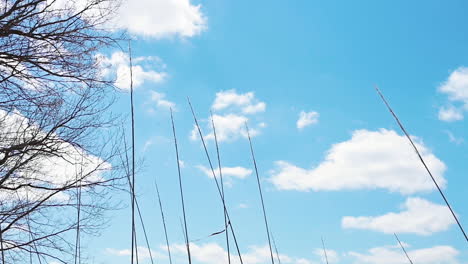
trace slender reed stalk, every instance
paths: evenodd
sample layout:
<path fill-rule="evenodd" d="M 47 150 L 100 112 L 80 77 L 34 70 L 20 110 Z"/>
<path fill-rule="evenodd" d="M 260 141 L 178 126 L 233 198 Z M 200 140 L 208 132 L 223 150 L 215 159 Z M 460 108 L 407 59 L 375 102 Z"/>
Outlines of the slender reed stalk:
<path fill-rule="evenodd" d="M 2 263 L 5 264 L 5 257 L 3 243 L 4 243 L 3 240 L 3 232 L 1 226 L 3 223 L 4 222 L 0 222 L 0 247 L 1 255 Z"/>
<path fill-rule="evenodd" d="M 129 41 L 128 49 L 129 55 L 130 77 L 130 89 L 131 123 L 131 127 L 132 149 L 132 172 L 131 197 L 132 201 L 131 205 L 132 237 L 131 262 L 133 264 L 134 262 L 134 256 L 136 248 L 135 216 L 135 132 L 134 109 L 134 100 L 133 81 L 132 56 L 131 45 L 131 41 Z M 137 261 L 138 263 L 138 254 L 136 256 Z"/>
<path fill-rule="evenodd" d="M 148 250 L 151 263 L 154 264 L 153 258 L 152 254 L 151 249 L 148 238 L 145 226 L 142 216 L 139 204 L 137 199 L 135 197 L 135 202 L 138 214 L 141 222 L 144 235 Z M 138 257 L 138 254 L 137 255 Z"/>
<path fill-rule="evenodd" d="M 275 240 L 272 234 L 271 236 L 272 240 L 276 254 L 277 258 L 279 264 L 281 264 L 281 262 L 278 250 L 276 245 Z"/>
<path fill-rule="evenodd" d="M 220 154 L 215 125 L 212 112 L 210 112 L 211 118 L 212 128 L 213 130 L 216 147 L 217 155 L 218 166 L 220 179 L 221 187 L 222 194 L 225 200 L 224 186 L 223 181 L 221 162 L 220 159 Z M 224 213 L 224 219 L 226 231 L 225 233 L 226 239 L 226 243 L 228 260 L 228 264 L 231 264 L 230 250 L 229 239 L 229 233 L 227 229 L 228 222 L 227 217 L 225 211 Z"/>
<path fill-rule="evenodd" d="M 463 228 L 456 215 L 453 210 L 444 194 L 425 162 L 420 153 L 418 149 L 411 138 L 409 134 L 404 127 L 397 116 L 392 109 L 380 90 L 376 85 L 375 88 L 377 92 L 386 106 L 389 111 L 392 115 L 407 138 L 411 144 L 415 151 L 419 159 L 423 165 L 428 174 L 437 188 L 439 192 L 446 204 L 455 220 L 460 230 L 464 236 L 466 241 L 468 242 L 468 237 Z"/>
<path fill-rule="evenodd" d="M 272 264 L 274 264 L 274 260 L 272 248 L 271 244 L 270 233 L 268 225 L 267 217 L 264 202 L 259 176 L 257 165 L 255 157 L 252 143 L 249 130 L 247 123 L 245 123 L 245 125 L 249 142 L 253 163 L 256 175 L 257 182 L 262 206 L 263 213 L 265 226 L 266 229 L 269 246 L 271 259 Z"/>
<path fill-rule="evenodd" d="M 30 239 L 32 242 L 33 248 L 30 253 L 30 260 L 32 264 L 32 257 L 33 249 L 35 252 L 39 263 L 42 264 L 41 258 L 37 248 L 37 246 L 35 238 L 31 230 L 31 226 L 30 222 L 31 222 L 30 216 L 28 213 L 26 216 L 27 227 L 29 231 L 29 235 Z M 26 191 L 26 199 L 29 203 L 29 198 L 28 191 Z M 21 197 L 17 193 L 18 199 Z"/>
<path fill-rule="evenodd" d="M 326 262 L 326 264 L 330 263 L 328 262 L 328 258 L 325 245 L 323 237 L 321 237 L 322 244 L 325 258 Z"/>
<path fill-rule="evenodd" d="M 165 236 L 167 249 L 170 264 L 172 264 L 172 259 L 170 249 L 168 236 L 166 224 L 163 209 L 160 195 L 159 190 L 156 179 L 155 180 L 155 186 L 156 188 L 159 205 L 160 211 L 164 229 Z"/>
<path fill-rule="evenodd" d="M 135 203 L 139 217 L 142 227 L 148 251 L 150 258 L 152 264 L 154 264 L 154 261 L 152 256 L 151 247 L 149 243 L 149 242 L 145 226 L 141 212 L 139 205 L 138 200 L 135 195 L 134 200 L 135 198 Z M 131 182 L 130 175 L 130 171 L 128 170 L 129 166 L 129 161 L 127 153 L 126 152 L 125 158 L 126 156 L 126 166 L 125 164 L 127 178 L 130 188 L 130 192 L 133 188 L 133 186 Z M 124 138 L 124 149 L 127 149 L 127 145 L 125 137 Z M 135 233 L 135 247 L 136 245 L 136 231 Z M 137 251 L 138 250 L 136 246 L 136 253 Z M 137 258 L 137 264 L 139 260 Z M 138 256 L 138 254 L 135 255 Z"/>
<path fill-rule="evenodd" d="M 181 200 L 183 213 L 184 228 L 186 244 L 187 251 L 189 264 L 191 264 L 191 258 L 189 241 L 187 228 L 187 224 L 186 217 L 184 200 L 182 183 L 180 165 L 178 148 L 176 134 L 173 115 L 172 108 L 170 110 L 172 126 L 174 141 L 176 155 L 176 159 L 178 171 L 179 184 Z"/>
<path fill-rule="evenodd" d="M 76 233 L 75 250 L 74 263 L 76 264 L 81 263 L 81 248 L 80 235 L 81 207 L 81 190 L 82 192 L 81 184 L 81 180 L 76 181 L 79 185 L 77 192 L 77 224 Z M 82 166 L 80 169 L 80 179 L 82 176 Z M 83 162 L 79 163 L 82 164 L 82 163 Z"/>
<path fill-rule="evenodd" d="M 240 263 L 243 264 L 242 256 L 239 247 L 232 223 L 226 205 L 223 193 L 221 190 L 220 185 L 217 179 L 206 145 L 204 138 L 193 108 L 189 98 L 187 98 L 197 129 L 199 133 L 200 138 L 202 142 L 207 159 L 210 166 L 211 171 L 217 187 L 218 193 L 220 196 L 223 205 L 224 211 L 228 221 L 236 248 L 238 255 Z"/>
<path fill-rule="evenodd" d="M 414 264 L 413 263 L 406 251 L 403 245 L 396 234 L 395 232 L 394 235 L 399 244 L 407 258 L 410 263 L 410 264 Z"/>

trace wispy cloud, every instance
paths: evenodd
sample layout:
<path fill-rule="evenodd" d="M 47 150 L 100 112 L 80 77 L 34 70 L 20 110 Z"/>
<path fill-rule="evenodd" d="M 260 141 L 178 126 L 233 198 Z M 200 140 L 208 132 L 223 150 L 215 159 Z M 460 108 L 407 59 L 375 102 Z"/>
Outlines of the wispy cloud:
<path fill-rule="evenodd" d="M 456 137 L 453 133 L 447 130 L 444 132 L 446 133 L 448 137 L 450 142 L 457 144 L 455 145 L 459 145 L 463 143 L 464 143 L 464 139 L 460 137 Z"/>
<path fill-rule="evenodd" d="M 314 111 L 309 112 L 301 111 L 299 115 L 299 119 L 297 121 L 296 125 L 299 130 L 300 130 L 308 126 L 318 123 L 319 113 Z"/>
<path fill-rule="evenodd" d="M 244 179 L 248 177 L 252 174 L 252 170 L 240 166 L 236 166 L 234 167 L 222 167 L 222 173 L 224 182 L 227 186 L 231 186 L 234 178 L 240 179 Z M 207 176 L 211 178 L 213 177 L 213 174 L 210 168 L 200 165 L 195 166 L 200 170 Z M 214 169 L 216 177 L 219 177 L 219 167 Z"/>

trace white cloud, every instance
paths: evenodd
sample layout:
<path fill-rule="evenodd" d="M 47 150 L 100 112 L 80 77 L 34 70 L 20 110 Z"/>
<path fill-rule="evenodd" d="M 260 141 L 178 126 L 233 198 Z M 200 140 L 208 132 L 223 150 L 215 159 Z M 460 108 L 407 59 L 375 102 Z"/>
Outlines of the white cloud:
<path fill-rule="evenodd" d="M 245 128 L 245 124 L 248 120 L 248 118 L 244 116 L 233 114 L 220 115 L 214 114 L 213 117 L 216 129 L 217 138 L 219 142 L 227 141 L 230 142 L 234 141 L 240 138 L 247 138 L 247 133 Z M 207 140 L 215 140 L 214 133 L 209 122 L 208 126 L 211 132 L 207 134 L 203 137 Z M 198 130 L 195 125 L 191 133 L 191 139 L 195 140 L 199 138 Z M 258 134 L 258 130 L 249 128 L 249 132 L 252 137 Z"/>
<path fill-rule="evenodd" d="M 200 244 L 190 243 L 190 250 L 193 259 L 199 263 L 206 264 L 218 264 L 227 258 L 227 253 L 218 243 L 212 243 Z M 248 264 L 264 264 L 271 261 L 270 251 L 268 246 L 250 246 L 247 253 L 242 254 L 243 263 Z M 306 259 L 293 257 L 280 253 L 279 255 L 282 263 L 295 264 L 312 264 L 312 262 Z M 185 244 L 173 244 L 171 250 L 177 255 L 186 255 L 186 249 Z M 240 264 L 238 257 L 235 252 L 231 251 L 231 263 L 236 264 Z"/>
<path fill-rule="evenodd" d="M 388 264 L 407 264 L 408 260 L 398 245 L 394 246 L 389 246 L 372 248 L 365 254 L 354 252 L 349 252 L 349 255 L 356 259 L 355 263 Z M 459 252 L 451 246 L 433 246 L 435 247 L 413 250 L 407 251 L 408 255 L 414 263 L 423 264 L 458 264 L 457 256 Z"/>
<path fill-rule="evenodd" d="M 447 230 L 454 222 L 451 214 L 447 207 L 444 205 L 435 204 L 420 198 L 408 198 L 402 206 L 403 211 L 396 213 L 392 212 L 380 216 L 370 217 L 365 216 L 355 217 L 347 216 L 342 218 L 342 228 L 349 228 L 371 230 L 381 232 L 388 234 L 399 233 L 410 233 L 422 235 L 429 235 L 433 233 Z"/>
<path fill-rule="evenodd" d="M 319 113 L 314 111 L 310 112 L 301 111 L 299 115 L 299 118 L 296 125 L 298 129 L 302 129 L 305 127 L 318 123 Z"/>
<path fill-rule="evenodd" d="M 166 95 L 164 93 L 160 93 L 155 91 L 150 91 L 150 100 L 158 107 L 167 109 L 172 108 L 174 111 L 176 106 L 175 103 L 165 99 Z"/>
<path fill-rule="evenodd" d="M 441 107 L 439 111 L 439 118 L 440 120 L 449 122 L 463 120 L 463 111 L 466 111 L 468 108 L 468 67 L 460 67 L 452 72 L 449 77 L 438 89 L 439 92 L 446 94 L 451 102 L 456 102 L 464 104 L 460 107 L 448 106 L 450 107 Z"/>
<path fill-rule="evenodd" d="M 115 78 L 114 85 L 123 90 L 130 90 L 130 73 L 129 58 L 128 54 L 119 51 L 113 53 L 110 58 L 101 54 L 97 56 L 102 69 L 102 74 L 104 77 Z M 136 88 L 141 86 L 145 82 L 159 83 L 165 80 L 167 76 L 167 73 L 163 71 L 156 71 L 152 69 L 163 69 L 165 66 L 158 57 L 146 56 L 148 57 L 139 57 L 133 58 L 133 64 L 132 68 L 133 72 L 133 87 Z"/>
<path fill-rule="evenodd" d="M 339 256 L 339 255 L 335 250 L 327 249 L 326 250 L 326 257 L 323 248 L 317 248 L 315 249 L 314 249 L 313 253 L 321 258 L 321 262 L 324 263 L 338 263 L 340 259 Z"/>
<path fill-rule="evenodd" d="M 468 104 L 468 68 L 464 67 L 460 67 L 452 72 L 449 77 L 448 80 L 439 87 L 439 91 L 448 95 L 449 96 L 449 100 L 454 101 L 460 101 Z"/>
<path fill-rule="evenodd" d="M 190 0 L 124 0 L 118 12 L 118 16 L 114 22 L 117 27 L 127 29 L 131 34 L 156 39 L 176 36 L 184 38 L 199 35 L 207 26 L 207 20 L 201 10 L 201 5 L 193 5 Z"/>
<path fill-rule="evenodd" d="M 108 30 L 112 31 L 121 29 L 126 30 L 132 35 L 158 39 L 176 36 L 183 38 L 192 37 L 198 35 L 207 28 L 207 19 L 201 10 L 201 4 L 193 5 L 191 0 L 122 0 L 120 6 L 117 10 L 115 17 L 101 26 Z M 53 3 L 54 10 L 64 8 L 68 9 L 72 8 L 77 11 L 81 11 L 93 1 L 89 0 L 76 0 L 72 1 L 68 0 L 47 0 L 48 4 Z M 82 14 L 86 17 L 98 18 L 102 18 L 102 10 L 115 10 L 115 2 L 111 1 L 103 1 L 97 5 Z"/>
<path fill-rule="evenodd" d="M 234 90 L 229 90 L 216 93 L 216 97 L 211 107 L 216 113 L 212 115 L 215 124 L 217 136 L 219 142 L 232 142 L 242 138 L 246 138 L 248 137 L 245 125 L 249 122 L 249 132 L 251 137 L 259 135 L 262 128 L 266 127 L 265 122 L 258 122 L 255 115 L 265 111 L 266 107 L 266 103 L 258 100 L 255 96 L 253 92 L 248 92 L 244 94 L 239 94 Z M 210 117 L 201 121 L 201 123 L 205 123 L 210 132 L 204 135 L 206 140 L 213 140 L 215 139 Z M 196 126 L 195 125 L 191 132 L 190 138 L 193 140 L 197 140 L 199 136 Z"/>
<path fill-rule="evenodd" d="M 212 110 L 222 110 L 231 107 L 239 107 L 244 114 L 254 114 L 260 112 L 264 112 L 266 108 L 266 103 L 262 102 L 255 98 L 255 94 L 252 92 L 248 92 L 244 94 L 239 94 L 234 89 L 223 91 L 216 93 L 216 98 L 212 106 Z"/>
<path fill-rule="evenodd" d="M 410 145 L 405 137 L 391 130 L 381 129 L 377 131 L 360 130 L 354 131 L 350 140 L 334 144 L 328 152 L 324 160 L 318 166 L 311 169 L 301 168 L 285 161 L 276 161 L 277 168 L 272 171 L 271 182 L 280 190 L 318 191 L 323 190 L 329 191 L 346 189 L 350 190 L 363 189 L 386 189 L 393 192 L 399 192 L 403 194 L 409 194 L 424 191 L 433 191 L 434 186 Z M 446 169 L 445 164 L 441 161 L 417 138 L 413 137 L 416 145 L 440 186 L 445 187 L 446 181 L 443 176 Z"/>
<path fill-rule="evenodd" d="M 19 199 L 40 200 L 54 192 L 45 188 L 57 188 L 69 185 L 75 182 L 78 168 L 83 176 L 82 185 L 96 183 L 102 180 L 102 174 L 111 169 L 111 165 L 100 158 L 89 154 L 65 141 L 61 140 L 56 134 L 52 134 L 46 142 L 53 149 L 61 155 L 51 155 L 45 156 L 43 152 L 39 151 L 37 152 L 31 151 L 16 162 L 23 162 L 31 157 L 26 170 L 17 169 L 15 175 L 1 185 L 13 189 L 0 191 L 0 200 L 5 201 L 13 199 Z M 0 148 L 5 147 L 9 147 L 11 142 L 18 144 L 31 141 L 32 137 L 36 139 L 45 137 L 45 132 L 27 118 L 17 111 L 10 113 L 0 110 L 0 134 L 4 135 L 5 142 L 0 142 Z M 69 196 L 63 192 L 59 192 L 51 200 L 66 200 Z M 31 185 L 44 187 L 44 189 L 25 187 L 14 190 L 14 188 L 22 185 L 24 186 Z M 5 170 L 14 164 L 3 164 Z M 10 135 L 14 138 L 9 138 L 5 135 Z M 21 137 L 17 136 L 21 131 Z M 4 154 L 0 154 L 1 159 Z"/>
<path fill-rule="evenodd" d="M 242 167 L 238 166 L 235 167 L 222 167 L 222 171 L 223 179 L 224 183 L 229 186 L 232 184 L 232 179 L 235 178 L 240 179 L 244 179 L 251 175 L 253 170 Z M 211 178 L 213 177 L 213 173 L 212 173 L 211 169 L 201 165 L 197 165 L 196 167 L 201 170 L 204 174 Z M 214 169 L 216 177 L 219 178 L 219 167 Z"/>
<path fill-rule="evenodd" d="M 459 121 L 464 119 L 464 117 L 462 109 L 457 108 L 453 106 L 450 106 L 446 107 L 441 107 L 439 110 L 438 116 L 439 120 L 448 122 Z"/>

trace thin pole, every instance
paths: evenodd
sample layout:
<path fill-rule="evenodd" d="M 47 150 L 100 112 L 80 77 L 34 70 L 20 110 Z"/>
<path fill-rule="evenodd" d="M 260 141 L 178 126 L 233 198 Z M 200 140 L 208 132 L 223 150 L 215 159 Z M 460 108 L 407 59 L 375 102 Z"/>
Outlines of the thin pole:
<path fill-rule="evenodd" d="M 170 249 L 168 236 L 167 229 L 165 221 L 165 219 L 162 204 L 158 187 L 156 180 L 155 178 L 155 185 L 157 193 L 160 210 L 163 224 L 165 236 L 167 248 L 170 264 L 172 264 L 172 261 Z"/>
<path fill-rule="evenodd" d="M 145 226 L 141 212 L 139 205 L 138 200 L 135 195 L 135 203 L 139 217 L 142 227 L 150 258 L 152 264 L 153 263 L 154 264 L 151 249 L 148 238 Z M 125 156 L 126 158 L 126 173 L 130 188 L 130 192 L 132 190 L 133 186 L 131 182 L 130 176 L 130 172 L 128 171 L 129 163 L 127 152 Z M 127 148 L 127 144 L 124 136 L 124 146 L 125 150 Z M 135 240 L 136 253 L 138 249 L 136 245 L 136 241 Z M 139 259 L 136 259 L 137 263 L 138 263 Z M 136 237 L 136 232 L 135 234 L 135 239 Z"/>
<path fill-rule="evenodd" d="M 221 187 L 222 194 L 225 200 L 224 186 L 223 181 L 221 162 L 220 159 L 220 154 L 215 125 L 212 112 L 210 112 L 211 117 L 212 127 L 214 135 L 216 147 L 218 164 L 219 173 L 220 177 Z M 226 232 L 225 233 L 226 239 L 226 243 L 228 259 L 228 263 L 231 264 L 230 252 L 229 237 L 229 233 L 227 228 L 228 222 L 226 214 L 226 212 L 224 212 L 224 219 Z"/>
<path fill-rule="evenodd" d="M 30 250 L 34 250 L 38 259 L 38 262 L 41 264 L 42 264 L 42 262 L 39 253 L 34 236 L 31 230 L 31 226 L 30 222 L 31 222 L 29 213 L 28 215 L 27 213 L 26 218 L 26 219 L 28 227 L 30 238 L 32 242 L 33 248 Z M 26 199 L 28 202 L 29 204 L 29 196 L 27 190 L 26 192 Z M 18 197 L 19 199 L 19 194 Z M 31 261 L 32 263 L 32 260 Z"/>
<path fill-rule="evenodd" d="M 406 251 L 403 245 L 396 234 L 395 232 L 394 235 L 403 251 L 405 254 L 407 258 L 410 263 L 410 264 L 414 264 L 413 263 Z"/>
<path fill-rule="evenodd" d="M 172 126 L 176 156 L 176 159 L 178 171 L 179 184 L 181 200 L 182 204 L 183 216 L 184 225 L 184 229 L 186 244 L 187 251 L 189 264 L 191 264 L 191 258 L 189 242 L 187 227 L 186 217 L 184 200 L 182 183 L 180 165 L 179 159 L 179 155 L 177 141 L 175 128 L 173 115 L 172 108 L 170 110 Z"/>
<path fill-rule="evenodd" d="M 325 258 L 326 262 L 326 264 L 330 263 L 328 262 L 328 258 L 325 246 L 325 244 L 322 236 L 321 238 L 322 244 Z"/>
<path fill-rule="evenodd" d="M 398 124 L 400 128 L 406 136 L 409 141 L 414 149 L 418 157 L 421 162 L 437 188 L 439 192 L 446 204 L 455 220 L 460 230 L 464 236 L 466 241 L 468 242 L 468 237 L 463 228 L 457 217 L 444 194 L 438 184 L 428 167 L 425 162 L 416 146 L 411 138 L 409 134 L 404 127 L 397 116 L 394 112 L 377 86 L 375 86 L 375 88 L 377 92 L 394 118 Z"/>
<path fill-rule="evenodd" d="M 250 146 L 251 154 L 256 174 L 257 183 L 261 201 L 264 219 L 265 227 L 266 229 L 269 246 L 271 259 L 272 264 L 274 264 L 273 252 L 272 249 L 270 235 L 265 207 L 264 202 L 259 176 L 257 165 L 255 157 L 254 152 L 250 135 L 249 130 L 247 123 L 245 123 L 245 125 L 247 132 L 249 142 Z"/>
<path fill-rule="evenodd" d="M 129 54 L 130 74 L 130 87 L 131 119 L 131 123 L 132 153 L 132 174 L 131 195 L 132 203 L 131 207 L 131 211 L 132 217 L 131 216 L 132 226 L 132 236 L 131 263 L 134 264 L 134 252 L 136 249 L 136 243 L 135 220 L 135 132 L 134 109 L 133 86 L 133 71 L 131 45 L 131 41 L 129 40 L 128 50 Z M 138 262 L 138 255 L 137 260 Z"/>
<path fill-rule="evenodd" d="M 3 224 L 3 220 L 1 223 L 0 221 L 0 247 L 2 262 L 4 264 L 6 264 L 5 259 L 4 249 L 3 242 L 3 232 L 1 226 Z"/>
<path fill-rule="evenodd" d="M 187 98 L 193 117 L 203 145 L 206 156 L 210 166 L 211 171 L 217 187 L 218 193 L 219 194 L 223 204 L 224 209 L 233 237 L 236 248 L 239 258 L 240 263 L 243 264 L 242 256 L 239 247 L 232 223 L 228 212 L 227 209 L 223 193 L 222 192 L 213 167 L 204 139 L 193 108 L 189 98 Z"/>
<path fill-rule="evenodd" d="M 81 178 L 78 182 L 79 186 L 77 192 L 77 225 L 76 232 L 75 251 L 75 257 L 74 262 L 75 264 L 80 263 L 81 259 L 80 256 L 81 252 L 80 243 L 80 223 L 81 217 L 80 219 L 81 207 Z M 80 168 L 80 179 L 82 176 L 82 168 Z"/>
<path fill-rule="evenodd" d="M 275 240 L 273 236 L 274 235 L 271 235 L 273 244 L 274 246 L 277 257 L 278 263 L 281 264 L 281 262 L 278 250 L 276 245 Z"/>

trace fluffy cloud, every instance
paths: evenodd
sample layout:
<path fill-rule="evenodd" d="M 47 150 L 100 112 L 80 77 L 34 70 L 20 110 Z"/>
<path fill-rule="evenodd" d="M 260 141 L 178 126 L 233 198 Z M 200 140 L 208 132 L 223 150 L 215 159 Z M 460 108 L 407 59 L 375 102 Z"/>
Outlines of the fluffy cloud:
<path fill-rule="evenodd" d="M 262 102 L 255 98 L 254 92 L 248 92 L 244 94 L 238 94 L 235 90 L 231 89 L 232 90 L 222 91 L 217 93 L 216 98 L 212 106 L 212 110 L 222 110 L 233 106 L 241 108 L 241 111 L 246 114 L 252 114 L 260 112 L 264 112 L 266 108 L 266 103 Z"/>
<path fill-rule="evenodd" d="M 199 263 L 208 264 L 219 264 L 221 260 L 227 259 L 227 252 L 220 245 L 215 243 L 200 244 L 191 243 L 190 248 L 193 259 Z M 271 262 L 270 252 L 268 246 L 250 246 L 247 253 L 242 254 L 243 263 L 248 264 L 263 264 Z M 306 259 L 293 257 L 280 253 L 279 256 L 282 263 L 295 264 L 312 264 L 312 262 Z M 174 253 L 179 255 L 186 254 L 186 249 L 185 244 L 177 244 L 172 246 L 172 250 Z M 231 263 L 236 264 L 240 263 L 237 255 L 231 251 Z"/>
<path fill-rule="evenodd" d="M 175 103 L 172 102 L 165 99 L 165 95 L 166 96 L 164 93 L 160 93 L 155 91 L 150 91 L 150 99 L 157 107 L 166 108 L 166 109 L 170 108 L 174 109 L 175 107 Z"/>
<path fill-rule="evenodd" d="M 191 0 L 122 0 L 115 17 L 103 25 L 106 30 L 117 30 L 121 29 L 126 30 L 133 35 L 158 39 L 176 36 L 184 38 L 196 36 L 206 29 L 207 25 L 207 20 L 201 10 L 201 5 L 193 5 Z M 49 3 L 53 3 L 56 8 L 71 8 L 80 11 L 92 1 L 90 0 L 76 0 L 72 1 L 68 0 L 48 0 Z M 101 15 L 102 10 L 115 10 L 115 2 L 111 1 L 104 1 L 82 15 L 94 17 Z"/>
<path fill-rule="evenodd" d="M 240 94 L 233 90 L 224 91 L 218 92 L 211 108 L 214 111 L 213 118 L 215 124 L 217 136 L 219 142 L 232 142 L 240 138 L 247 138 L 247 132 L 245 126 L 245 124 L 256 120 L 254 115 L 265 111 L 266 107 L 266 103 L 258 100 L 253 92 L 248 92 L 244 94 Z M 267 125 L 262 122 L 253 122 L 254 124 L 249 127 L 250 136 L 253 137 L 259 134 L 261 129 Z M 205 123 L 210 132 L 204 136 L 206 140 L 213 140 L 215 139 L 212 127 L 211 120 L 208 118 L 200 121 Z M 190 138 L 193 140 L 197 140 L 199 136 L 197 128 L 194 126 L 191 132 Z"/>
<path fill-rule="evenodd" d="M 455 102 L 463 104 L 459 108 L 451 105 L 448 107 L 441 107 L 439 111 L 439 118 L 440 120 L 449 122 L 461 120 L 463 119 L 463 112 L 468 110 L 468 68 L 464 67 L 460 67 L 452 72 L 447 80 L 438 88 L 439 92 L 446 94 L 451 102 Z"/>
<path fill-rule="evenodd" d="M 386 189 L 393 192 L 399 192 L 403 194 L 410 194 L 422 191 L 433 191 L 434 186 L 410 145 L 405 137 L 399 135 L 393 130 L 381 129 L 377 131 L 359 130 L 354 132 L 350 140 L 335 144 L 331 147 L 324 160 L 318 166 L 311 169 L 301 168 L 285 161 L 276 161 L 277 168 L 272 171 L 271 181 L 278 189 L 285 190 L 313 191 L 328 190 L 326 191 L 349 189 Z M 440 186 L 445 187 L 446 181 L 443 176 L 446 169 L 445 164 L 436 157 L 419 139 L 414 137 L 415 143 Z"/>
<path fill-rule="evenodd" d="M 243 167 L 238 166 L 234 167 L 222 167 L 223 181 L 224 179 L 225 183 L 229 185 L 232 184 L 232 179 L 235 178 L 240 179 L 244 179 L 252 174 L 252 170 Z M 201 165 L 195 166 L 212 179 L 213 175 L 211 169 Z M 214 169 L 216 177 L 219 177 L 219 167 Z"/>
<path fill-rule="evenodd" d="M 72 184 L 76 179 L 78 168 L 83 176 L 82 184 L 91 184 L 99 182 L 103 180 L 102 173 L 111 169 L 111 165 L 100 158 L 89 154 L 65 141 L 61 140 L 57 135 L 53 134 L 44 144 L 48 144 L 52 148 L 56 149 L 57 155 L 45 155 L 40 152 L 35 152 L 31 151 L 20 160 L 8 161 L 13 163 L 3 164 L 3 169 L 7 169 L 17 162 L 23 162 L 31 157 L 26 170 L 17 169 L 14 176 L 2 184 L 2 186 L 12 188 L 12 190 L 3 189 L 0 193 L 0 200 L 5 201 L 15 199 L 21 200 L 26 199 L 33 201 L 40 200 L 53 193 L 49 188 L 58 188 Z M 0 110 L 0 133 L 3 137 L 4 142 L 0 142 L 0 148 L 11 147 L 12 142 L 17 145 L 27 142 L 31 142 L 33 138 L 39 139 L 45 137 L 45 132 L 17 111 L 10 113 Z M 69 198 L 65 192 L 61 192 L 52 197 L 53 200 L 65 200 Z M 25 186 L 29 185 L 40 186 L 44 188 L 21 187 L 17 190 L 13 189 L 21 185 Z M 1 160 L 5 154 L 1 153 L 0 158 Z M 43 151 L 49 150 L 45 147 L 42 147 Z M 12 135 L 11 139 L 8 135 Z M 36 155 L 40 157 L 33 157 Z"/>
<path fill-rule="evenodd" d="M 114 22 L 116 26 L 125 29 L 134 35 L 152 38 L 162 38 L 176 36 L 184 38 L 188 37 L 192 37 L 201 33 L 206 27 L 206 18 L 201 11 L 201 5 L 193 5 L 190 0 L 124 0 L 118 12 L 118 16 Z"/>
<path fill-rule="evenodd" d="M 115 86 L 123 90 L 130 90 L 130 73 L 129 58 L 128 54 L 119 51 L 113 53 L 110 58 L 103 55 L 98 55 L 98 60 L 101 66 L 103 76 L 115 79 Z M 140 86 L 145 82 L 160 83 L 166 79 L 167 75 L 164 71 L 156 71 L 152 69 L 164 69 L 165 66 L 158 57 L 146 56 L 148 57 L 137 57 L 132 59 L 134 65 L 132 66 L 133 76 L 133 87 L 136 88 Z"/>
<path fill-rule="evenodd" d="M 342 227 L 345 228 L 363 229 L 381 232 L 388 234 L 399 233 L 412 233 L 422 235 L 429 235 L 433 233 L 447 230 L 454 222 L 451 214 L 447 207 L 444 205 L 435 204 L 420 198 L 408 198 L 402 206 L 403 211 L 396 213 L 392 212 L 380 216 L 370 217 L 365 216 L 355 217 L 347 216 L 342 219 Z"/>
<path fill-rule="evenodd" d="M 398 244 L 395 246 L 389 246 L 372 248 L 365 254 L 354 252 L 349 252 L 349 255 L 355 258 L 355 263 L 387 264 L 407 264 L 408 260 Z M 409 256 L 414 263 L 423 264 L 456 264 L 460 262 L 456 258 L 459 253 L 457 250 L 450 246 L 434 246 L 434 247 L 407 251 Z"/>
<path fill-rule="evenodd" d="M 302 129 L 308 126 L 318 123 L 319 113 L 314 111 L 310 112 L 301 111 L 299 115 L 299 118 L 296 124 L 298 129 Z"/>
<path fill-rule="evenodd" d="M 227 259 L 227 251 L 217 243 L 208 243 L 202 244 L 190 243 L 190 250 L 193 263 L 206 264 L 218 264 Z M 242 254 L 243 264 L 263 264 L 271 262 L 270 252 L 268 246 L 250 246 L 248 251 Z M 173 244 L 170 246 L 173 258 L 182 262 L 186 261 L 186 244 Z M 282 263 L 291 264 L 311 264 L 316 263 L 303 258 L 293 257 L 280 253 L 279 256 Z M 120 250 L 108 248 L 104 252 L 109 255 L 125 257 L 129 257 L 131 253 L 129 249 Z M 151 250 L 153 257 L 157 259 L 167 259 L 165 250 L 165 246 L 161 246 L 159 250 Z M 149 257 L 148 249 L 140 246 L 138 249 L 140 260 L 147 260 Z M 231 250 L 231 264 L 240 264 L 238 256 L 236 252 Z M 275 255 L 275 262 L 276 260 L 276 253 Z"/>

